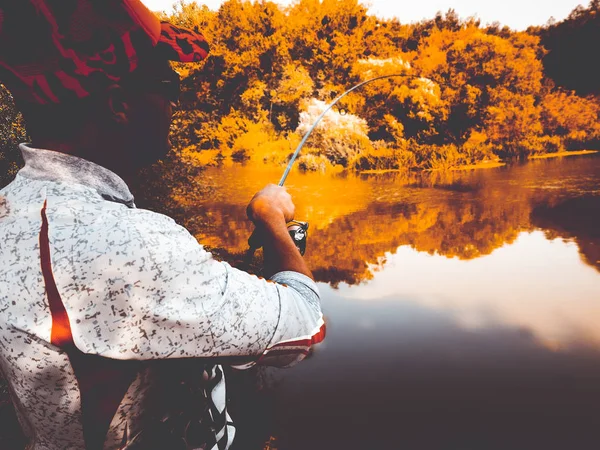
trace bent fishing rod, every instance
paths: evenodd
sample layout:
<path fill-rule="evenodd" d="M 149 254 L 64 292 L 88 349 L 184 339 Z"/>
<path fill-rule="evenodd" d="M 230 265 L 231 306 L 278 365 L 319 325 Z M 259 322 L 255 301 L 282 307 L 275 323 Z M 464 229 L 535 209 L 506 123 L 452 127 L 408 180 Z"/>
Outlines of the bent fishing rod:
<path fill-rule="evenodd" d="M 379 80 L 396 77 L 411 78 L 415 78 L 415 75 L 394 74 L 390 74 L 377 77 L 361 82 L 337 97 L 332 102 L 322 113 L 304 136 L 294 152 L 278 184 L 279 186 L 283 186 L 301 150 L 312 133 L 325 116 L 338 102 L 349 94 L 365 85 Z M 307 222 L 293 220 L 287 223 L 289 233 L 300 253 L 304 255 L 306 249 L 307 233 L 309 225 Z M 256 250 L 262 246 L 262 236 L 255 229 L 248 241 L 249 249 L 246 255 L 246 259 L 250 261 Z"/>

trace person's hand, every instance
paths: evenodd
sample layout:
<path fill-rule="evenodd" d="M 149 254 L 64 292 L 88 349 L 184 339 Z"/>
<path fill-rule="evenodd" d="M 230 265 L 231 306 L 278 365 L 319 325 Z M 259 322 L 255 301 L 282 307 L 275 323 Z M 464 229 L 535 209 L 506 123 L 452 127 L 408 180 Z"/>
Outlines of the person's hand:
<path fill-rule="evenodd" d="M 272 184 L 270 184 L 254 195 L 247 208 L 247 216 L 256 225 L 261 224 L 265 224 L 283 219 L 284 223 L 291 221 L 294 217 L 295 208 L 290 195 L 285 188 Z"/>
<path fill-rule="evenodd" d="M 270 184 L 260 191 L 252 199 L 247 208 L 248 218 L 253 221 L 256 227 L 248 242 L 252 254 L 259 247 L 264 247 L 264 276 L 269 277 L 275 273 L 285 271 L 292 271 L 300 273 L 312 278 L 312 275 L 288 231 L 286 223 L 294 219 L 295 207 L 290 196 L 284 188 Z"/>

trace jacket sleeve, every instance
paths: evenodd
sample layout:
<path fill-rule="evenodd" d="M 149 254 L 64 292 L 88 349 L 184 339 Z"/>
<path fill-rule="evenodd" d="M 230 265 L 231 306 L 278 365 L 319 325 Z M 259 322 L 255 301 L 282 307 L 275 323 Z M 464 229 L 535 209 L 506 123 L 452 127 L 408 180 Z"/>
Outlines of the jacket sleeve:
<path fill-rule="evenodd" d="M 280 318 L 273 339 L 259 360 L 259 364 L 285 367 L 292 365 L 307 356 L 312 346 L 321 342 L 325 337 L 325 325 L 320 306 L 319 292 L 315 282 L 305 275 L 295 272 L 279 272 L 270 279 L 277 284 L 282 292 L 280 296 Z"/>
<path fill-rule="evenodd" d="M 104 217 L 96 219 L 99 236 L 89 236 L 87 251 L 78 251 L 79 241 L 63 243 L 72 250 L 68 261 L 55 254 L 56 281 L 69 317 L 76 346 L 82 351 L 116 359 L 213 358 L 239 360 L 247 367 L 257 362 L 270 365 L 287 366 L 304 358 L 313 344 L 321 341 L 325 333 L 317 286 L 310 278 L 296 272 L 281 272 L 267 280 L 246 273 L 216 260 L 183 228 L 167 217 L 141 210 L 126 212 L 127 217 Z M 89 242 L 94 242 L 97 251 L 90 252 Z M 74 267 L 86 273 L 73 276 Z M 78 255 L 85 255 L 85 261 L 78 261 Z M 126 227 L 123 220 L 131 221 Z"/>

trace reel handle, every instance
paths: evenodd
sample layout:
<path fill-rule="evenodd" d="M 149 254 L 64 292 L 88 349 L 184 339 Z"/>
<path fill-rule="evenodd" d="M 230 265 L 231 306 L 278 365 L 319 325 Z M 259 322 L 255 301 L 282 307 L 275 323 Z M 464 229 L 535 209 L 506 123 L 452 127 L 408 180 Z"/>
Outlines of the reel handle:
<path fill-rule="evenodd" d="M 293 220 L 287 223 L 288 232 L 295 245 L 303 256 L 306 250 L 307 232 L 309 225 L 307 222 Z M 251 252 L 263 246 L 263 237 L 256 227 L 248 240 L 248 241 Z"/>
<path fill-rule="evenodd" d="M 309 226 L 308 222 L 307 222 L 293 220 L 287 223 L 288 232 L 293 241 L 295 245 L 298 249 L 301 255 L 304 256 L 306 250 L 307 240 L 307 231 Z"/>

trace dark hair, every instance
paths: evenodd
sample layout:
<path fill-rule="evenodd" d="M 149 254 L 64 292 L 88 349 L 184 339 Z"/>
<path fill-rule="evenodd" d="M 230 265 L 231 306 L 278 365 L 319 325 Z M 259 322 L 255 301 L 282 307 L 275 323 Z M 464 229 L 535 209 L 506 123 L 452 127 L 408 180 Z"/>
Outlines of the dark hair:
<path fill-rule="evenodd" d="M 18 108 L 22 112 L 25 119 L 27 131 L 33 140 L 47 139 L 62 141 L 67 141 L 77 137 L 83 128 L 92 121 L 102 125 L 110 126 L 109 119 L 107 97 L 107 90 L 101 90 L 81 99 L 77 98 L 57 104 L 48 104 L 44 105 L 28 103 L 18 104 Z M 172 70 L 169 61 L 152 54 L 140 60 L 136 70 L 122 77 L 117 84 L 122 86 L 129 93 L 145 88 L 148 75 L 150 74 L 168 79 L 174 76 L 179 80 L 177 73 Z"/>

